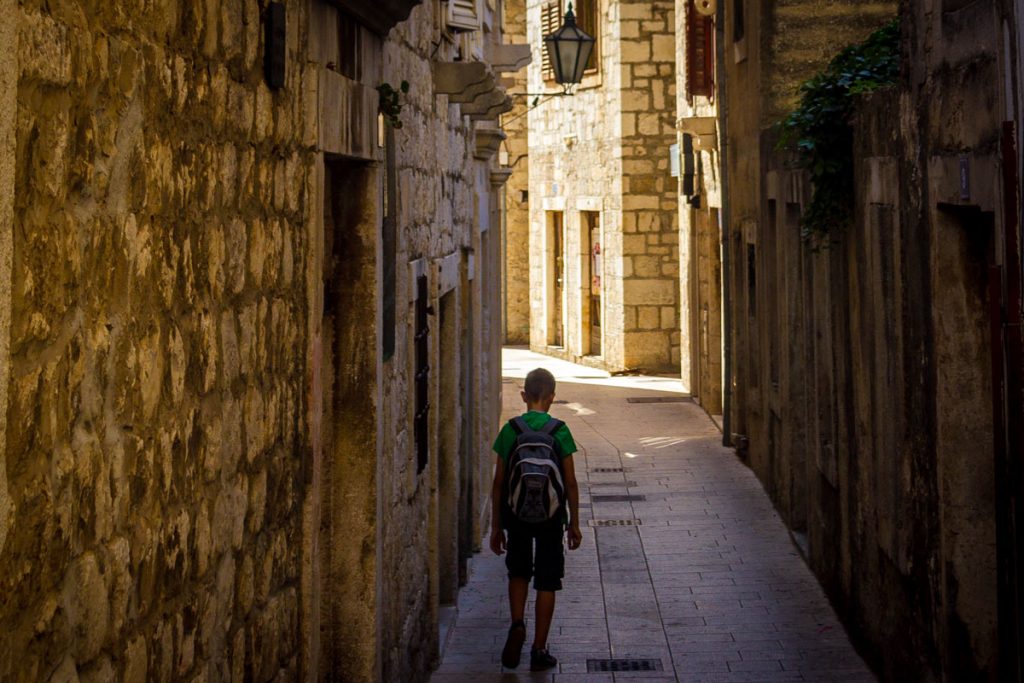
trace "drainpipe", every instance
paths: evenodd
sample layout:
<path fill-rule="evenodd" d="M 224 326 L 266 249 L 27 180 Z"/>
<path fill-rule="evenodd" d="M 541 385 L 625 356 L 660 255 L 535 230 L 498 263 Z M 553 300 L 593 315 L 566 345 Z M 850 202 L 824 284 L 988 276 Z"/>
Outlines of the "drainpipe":
<path fill-rule="evenodd" d="M 719 214 L 722 251 L 722 333 L 723 355 L 723 446 L 732 447 L 731 422 L 732 386 L 732 333 L 731 268 L 729 242 L 731 227 L 731 216 L 728 179 L 728 154 L 729 138 L 727 130 L 727 107 L 725 75 L 725 2 L 719 2 L 716 10 L 715 33 L 716 68 L 715 83 L 717 91 L 718 136 L 721 197 L 721 208 Z"/>

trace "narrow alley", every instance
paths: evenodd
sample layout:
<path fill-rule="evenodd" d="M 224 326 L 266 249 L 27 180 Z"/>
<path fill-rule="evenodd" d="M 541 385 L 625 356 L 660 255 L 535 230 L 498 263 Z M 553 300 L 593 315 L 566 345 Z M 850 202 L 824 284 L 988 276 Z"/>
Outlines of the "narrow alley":
<path fill-rule="evenodd" d="M 854 651 L 816 580 L 802 561 L 758 480 L 730 449 L 721 447 L 721 434 L 706 414 L 683 394 L 678 380 L 655 377 L 610 377 L 606 373 L 519 349 L 505 349 L 503 360 L 503 417 L 507 419 L 522 409 L 519 393 L 525 373 L 537 366 L 549 368 L 559 381 L 553 415 L 568 422 L 579 446 L 575 464 L 580 482 L 584 542 L 579 550 L 567 554 L 565 589 L 558 597 L 549 648 L 560 661 L 555 674 L 530 674 L 525 662 L 518 668 L 523 680 L 592 683 L 636 678 L 670 681 L 875 681 Z M 509 621 L 503 561 L 489 552 L 475 556 L 469 583 L 458 595 L 458 614 L 443 643 L 443 659 L 432 683 L 518 680 L 514 674 L 502 671 L 499 659 Z M 532 636 L 532 602 L 527 611 L 527 629 Z"/>

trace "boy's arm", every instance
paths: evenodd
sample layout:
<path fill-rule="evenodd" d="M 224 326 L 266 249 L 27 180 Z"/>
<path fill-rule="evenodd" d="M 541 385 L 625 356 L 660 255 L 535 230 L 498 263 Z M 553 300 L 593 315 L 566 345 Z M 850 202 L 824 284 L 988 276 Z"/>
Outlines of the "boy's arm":
<path fill-rule="evenodd" d="M 562 461 L 566 490 L 566 495 L 569 506 L 570 516 L 570 526 L 568 530 L 568 544 L 570 549 L 574 550 L 578 548 L 582 541 L 582 535 L 579 523 L 579 492 L 577 479 L 575 473 L 573 458 L 571 454 L 562 459 Z"/>
<path fill-rule="evenodd" d="M 505 548 L 506 541 L 504 532 L 501 526 L 501 503 L 505 474 L 505 462 L 500 456 L 496 456 L 491 496 L 492 507 L 490 540 L 489 541 L 491 550 L 497 555 L 501 555 Z"/>

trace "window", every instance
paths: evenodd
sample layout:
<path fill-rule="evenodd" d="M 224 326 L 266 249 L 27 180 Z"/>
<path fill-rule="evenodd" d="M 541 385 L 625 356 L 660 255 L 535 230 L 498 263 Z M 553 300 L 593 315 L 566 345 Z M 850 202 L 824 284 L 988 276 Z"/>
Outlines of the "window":
<path fill-rule="evenodd" d="M 733 20 L 733 42 L 739 42 L 744 39 L 744 10 L 745 0 L 733 0 L 733 10 L 732 14 Z"/>
<path fill-rule="evenodd" d="M 417 461 L 417 473 L 421 473 L 427 466 L 429 455 L 429 433 L 428 429 L 429 405 L 428 395 L 430 370 L 428 357 L 429 345 L 428 296 L 428 286 L 426 274 L 416 278 L 417 297 L 415 304 L 415 322 L 414 345 L 415 368 L 414 381 L 414 438 Z"/>
<path fill-rule="evenodd" d="M 696 96 L 713 97 L 714 89 L 714 28 L 713 19 L 698 13 L 692 3 L 688 3 L 686 22 L 686 72 L 687 94 L 690 99 Z"/>
<path fill-rule="evenodd" d="M 560 2 L 554 1 L 542 6 L 541 27 L 542 38 L 555 32 L 561 25 Z M 550 56 L 545 45 L 542 43 L 542 75 L 545 81 L 554 79 L 554 71 Z"/>
<path fill-rule="evenodd" d="M 577 25 L 582 31 L 595 38 L 594 48 L 589 58 L 585 73 L 596 73 L 599 65 L 600 28 L 599 13 L 599 0 L 577 0 L 572 3 Z M 565 10 L 562 0 L 554 0 L 543 5 L 541 9 L 541 29 L 542 37 L 555 32 L 562 26 Z M 554 71 L 546 47 L 542 47 L 542 75 L 545 80 L 554 80 Z"/>
<path fill-rule="evenodd" d="M 448 0 L 447 5 L 447 26 L 454 32 L 471 31 L 476 31 L 480 29 L 480 13 L 479 0 Z"/>
<path fill-rule="evenodd" d="M 586 68 L 586 73 L 596 72 L 598 67 L 598 50 L 600 31 L 598 0 L 578 0 L 574 5 L 577 24 L 581 30 L 595 39 L 595 44 Z"/>

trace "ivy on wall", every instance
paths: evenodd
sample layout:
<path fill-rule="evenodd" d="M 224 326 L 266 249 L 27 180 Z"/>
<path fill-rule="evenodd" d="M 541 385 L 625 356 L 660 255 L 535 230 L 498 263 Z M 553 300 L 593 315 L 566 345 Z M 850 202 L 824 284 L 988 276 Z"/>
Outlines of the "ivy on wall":
<path fill-rule="evenodd" d="M 861 43 L 846 48 L 833 59 L 824 71 L 803 83 L 800 88 L 801 98 L 798 108 L 782 121 L 778 148 L 795 152 L 796 167 L 808 170 L 813 186 L 812 196 L 801 217 L 802 238 L 816 246 L 826 243 L 830 233 L 848 226 L 852 220 L 854 207 L 853 164 L 853 134 L 851 119 L 857 96 L 895 84 L 899 73 L 899 23 L 894 20 L 873 33 Z"/>

